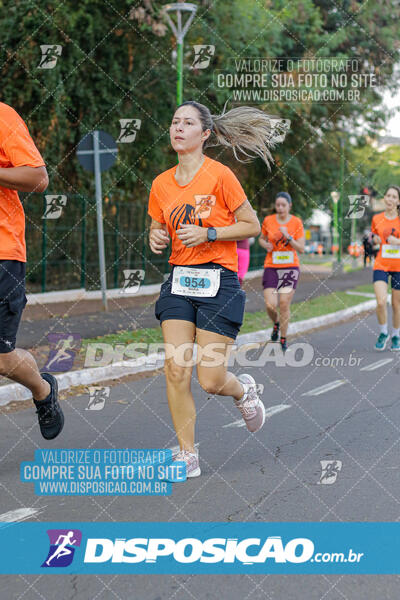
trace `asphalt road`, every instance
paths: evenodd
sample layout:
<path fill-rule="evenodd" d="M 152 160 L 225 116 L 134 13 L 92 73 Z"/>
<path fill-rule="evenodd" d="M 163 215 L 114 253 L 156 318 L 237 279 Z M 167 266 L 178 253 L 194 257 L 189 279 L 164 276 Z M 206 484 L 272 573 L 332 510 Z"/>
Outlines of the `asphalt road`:
<path fill-rule="evenodd" d="M 263 398 L 270 417 L 263 429 L 254 436 L 235 424 L 240 416 L 230 398 L 208 397 L 193 378 L 193 390 L 198 411 L 197 434 L 202 471 L 202 477 L 175 485 L 171 497 L 35 497 L 32 484 L 19 482 L 19 464 L 25 460 L 32 460 L 35 448 L 154 448 L 171 447 L 176 444 L 168 410 L 163 375 L 159 374 L 134 381 L 128 380 L 113 387 L 102 411 L 87 410 L 88 394 L 68 397 L 64 402 L 67 426 L 55 442 L 46 444 L 39 435 L 33 410 L 2 411 L 0 422 L 1 513 L 27 507 L 37 511 L 29 520 L 51 521 L 398 521 L 400 517 L 399 425 L 400 421 L 400 354 L 388 352 L 376 353 L 372 348 L 376 335 L 375 317 L 368 316 L 293 340 L 307 345 L 309 364 L 294 367 L 301 354 L 291 351 L 289 366 L 255 363 L 261 351 L 248 354 L 254 364 L 245 367 L 235 364 L 232 369 L 235 373 L 250 372 L 264 387 Z M 214 599 L 357 600 L 398 599 L 398 576 L 299 576 L 258 575 L 212 576 L 41 576 L 1 576 L 1 598 L 13 599 L 78 600 L 117 598 L 123 600 L 199 600 Z M 336 462 L 341 468 L 334 483 L 325 486 L 321 461 Z"/>

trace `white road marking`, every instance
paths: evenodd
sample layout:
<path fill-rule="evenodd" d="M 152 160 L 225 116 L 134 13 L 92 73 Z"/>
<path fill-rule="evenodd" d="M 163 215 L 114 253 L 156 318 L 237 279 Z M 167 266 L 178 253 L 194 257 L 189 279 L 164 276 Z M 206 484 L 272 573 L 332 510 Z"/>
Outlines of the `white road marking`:
<path fill-rule="evenodd" d="M 393 361 L 393 358 L 386 358 L 378 361 L 365 366 L 359 370 L 363 371 L 372 371 L 381 367 Z"/>
<path fill-rule="evenodd" d="M 44 507 L 38 509 L 23 507 L 25 508 L 21 508 L 9 511 L 0 515 L 0 522 L 16 522 L 25 520 L 31 516 L 36 515 L 44 510 Z"/>
<path fill-rule="evenodd" d="M 265 418 L 268 419 L 272 417 L 274 415 L 287 409 L 291 407 L 291 405 L 281 404 L 279 404 L 266 409 L 265 412 Z M 245 423 L 243 419 L 242 418 L 230 423 L 222 426 L 223 428 L 234 427 L 245 427 Z"/>
<path fill-rule="evenodd" d="M 346 380 L 335 380 L 333 381 L 328 383 L 309 391 L 302 394 L 302 396 L 316 396 L 330 391 L 336 388 L 348 383 L 348 381 Z"/>

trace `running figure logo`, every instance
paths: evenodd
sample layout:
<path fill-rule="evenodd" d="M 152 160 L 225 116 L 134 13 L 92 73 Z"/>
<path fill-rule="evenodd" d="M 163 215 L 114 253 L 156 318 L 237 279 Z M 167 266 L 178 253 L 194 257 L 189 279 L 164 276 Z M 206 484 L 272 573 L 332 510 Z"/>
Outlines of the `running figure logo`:
<path fill-rule="evenodd" d="M 133 142 L 136 138 L 136 133 L 140 130 L 141 124 L 141 119 L 119 119 L 120 127 L 120 133 L 116 143 L 129 143 Z"/>
<path fill-rule="evenodd" d="M 342 461 L 338 460 L 329 460 L 331 461 L 324 460 L 320 461 L 322 472 L 318 484 L 322 484 L 329 485 L 335 483 L 339 473 L 342 468 Z"/>
<path fill-rule="evenodd" d="M 270 143 L 276 144 L 277 143 L 281 143 L 284 141 L 287 134 L 290 129 L 291 121 L 288 119 L 275 119 L 271 118 L 271 126 Z"/>
<path fill-rule="evenodd" d="M 76 547 L 80 546 L 82 538 L 82 532 L 79 530 L 64 530 L 57 529 L 53 530 L 47 530 L 50 542 L 50 548 L 46 559 L 40 567 L 54 567 L 56 568 L 69 566 L 73 560 Z"/>
<path fill-rule="evenodd" d="M 66 206 L 67 200 L 67 195 L 45 195 L 46 205 L 46 209 L 42 219 L 57 219 L 61 216 L 63 208 Z"/>
<path fill-rule="evenodd" d="M 208 67 L 211 59 L 214 55 L 215 51 L 215 45 L 194 45 L 193 47 L 195 55 L 193 62 L 190 68 L 193 69 L 204 69 Z"/>
<path fill-rule="evenodd" d="M 44 69 L 51 69 L 55 67 L 57 62 L 58 57 L 61 56 L 62 50 L 62 45 L 41 45 L 40 47 L 42 55 L 40 62 L 37 68 Z"/>
<path fill-rule="evenodd" d="M 73 365 L 76 353 L 79 350 L 81 342 L 81 338 L 80 334 L 67 334 L 51 334 L 47 335 L 51 348 L 48 359 L 43 369 L 44 371 L 53 372 L 64 372 L 70 370 Z"/>
<path fill-rule="evenodd" d="M 202 219 L 207 219 L 210 215 L 213 207 L 216 203 L 216 196 L 211 194 L 206 194 L 198 195 L 194 195 L 195 201 L 195 216 Z"/>
<path fill-rule="evenodd" d="M 295 283 L 298 281 L 299 272 L 295 269 L 285 268 L 287 269 L 277 269 L 276 271 L 278 275 L 279 280 L 276 288 L 276 292 L 283 293 L 288 293 L 292 291 Z"/>
<path fill-rule="evenodd" d="M 345 218 L 348 219 L 356 219 L 364 217 L 365 210 L 368 206 L 370 197 L 367 195 L 348 195 L 349 203 L 349 208 Z"/>
<path fill-rule="evenodd" d="M 88 405 L 85 410 L 103 410 L 106 400 L 110 397 L 110 386 L 98 387 L 100 386 L 89 386 L 89 401 Z"/>
<path fill-rule="evenodd" d="M 133 294 L 138 292 L 141 283 L 144 279 L 145 275 L 145 271 L 141 269 L 132 270 L 128 269 L 123 269 L 124 279 L 124 283 L 120 293 L 129 294 Z"/>

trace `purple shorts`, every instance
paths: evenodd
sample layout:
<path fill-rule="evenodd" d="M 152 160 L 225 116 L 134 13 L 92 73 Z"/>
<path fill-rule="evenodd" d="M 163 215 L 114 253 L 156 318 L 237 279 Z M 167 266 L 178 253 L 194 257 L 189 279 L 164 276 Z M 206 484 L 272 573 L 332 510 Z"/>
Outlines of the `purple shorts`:
<path fill-rule="evenodd" d="M 280 292 L 284 292 L 286 293 L 296 289 L 300 272 L 299 267 L 284 267 L 280 268 L 270 267 L 266 267 L 264 271 L 262 282 L 264 289 L 268 288 L 272 288 Z"/>

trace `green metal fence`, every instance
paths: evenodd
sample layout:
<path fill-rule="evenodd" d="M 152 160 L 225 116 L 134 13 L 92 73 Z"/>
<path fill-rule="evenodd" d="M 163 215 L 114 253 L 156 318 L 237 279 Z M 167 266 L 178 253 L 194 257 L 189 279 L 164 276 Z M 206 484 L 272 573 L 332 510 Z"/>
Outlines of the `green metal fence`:
<path fill-rule="evenodd" d="M 59 218 L 53 219 L 43 219 L 46 208 L 45 195 L 29 195 L 22 199 L 26 216 L 27 265 L 27 287 L 30 292 L 40 292 L 81 288 L 92 290 L 101 288 L 99 274 L 95 200 L 81 195 L 69 195 Z M 147 203 L 124 199 L 116 194 L 105 199 L 103 206 L 107 285 L 108 289 L 121 287 L 124 280 L 123 269 L 143 269 L 145 273 L 145 284 L 161 282 L 164 273 L 168 272 L 168 252 L 164 252 L 161 256 L 151 253 L 147 240 Z M 250 270 L 262 267 L 265 253 L 256 242 L 251 248 Z"/>

